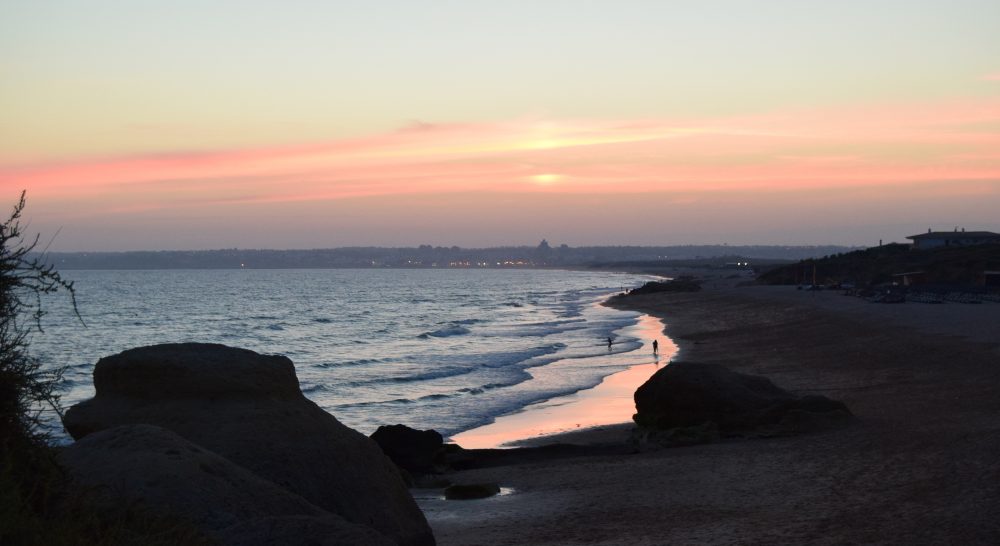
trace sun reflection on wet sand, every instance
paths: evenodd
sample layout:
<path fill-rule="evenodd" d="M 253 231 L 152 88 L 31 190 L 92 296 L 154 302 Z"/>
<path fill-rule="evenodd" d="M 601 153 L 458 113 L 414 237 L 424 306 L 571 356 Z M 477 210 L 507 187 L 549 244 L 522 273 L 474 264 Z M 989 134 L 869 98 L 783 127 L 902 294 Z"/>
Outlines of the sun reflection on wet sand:
<path fill-rule="evenodd" d="M 457 434 L 450 439 L 465 448 L 475 449 L 503 447 L 510 442 L 591 427 L 629 422 L 635 410 L 633 398 L 634 391 L 663 365 L 669 362 L 677 350 L 676 345 L 663 333 L 664 325 L 658 318 L 642 314 L 637 324 L 621 331 L 625 335 L 639 339 L 644 344 L 638 351 L 649 355 L 649 362 L 632 366 L 627 369 L 604 378 L 599 385 L 576 393 L 532 404 L 516 412 L 498 417 L 494 423 Z M 659 340 L 659 354 L 654 357 L 652 353 L 652 340 Z"/>

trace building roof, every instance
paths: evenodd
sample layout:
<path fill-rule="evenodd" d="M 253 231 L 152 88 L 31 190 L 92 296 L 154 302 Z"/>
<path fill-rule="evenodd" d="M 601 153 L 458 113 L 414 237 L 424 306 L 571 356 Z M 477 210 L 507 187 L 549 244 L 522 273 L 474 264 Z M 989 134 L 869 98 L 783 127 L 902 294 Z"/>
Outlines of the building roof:
<path fill-rule="evenodd" d="M 937 232 L 929 232 L 906 237 L 908 239 L 916 240 L 931 239 L 943 239 L 947 240 L 970 239 L 1000 239 L 1000 234 L 986 231 L 941 231 Z"/>

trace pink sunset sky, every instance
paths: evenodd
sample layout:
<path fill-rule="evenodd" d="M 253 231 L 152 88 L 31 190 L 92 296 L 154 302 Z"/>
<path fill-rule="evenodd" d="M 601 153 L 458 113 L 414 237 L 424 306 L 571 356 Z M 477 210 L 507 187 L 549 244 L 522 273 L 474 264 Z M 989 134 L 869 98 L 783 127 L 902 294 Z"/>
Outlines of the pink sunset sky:
<path fill-rule="evenodd" d="M 27 189 L 32 229 L 57 236 L 54 250 L 192 249 L 232 247 L 303 248 L 361 245 L 406 246 L 421 244 L 480 246 L 535 243 L 542 238 L 569 244 L 872 244 L 932 228 L 1000 229 L 1000 9 L 988 2 L 951 2 L 894 12 L 895 2 L 869 3 L 867 9 L 814 12 L 778 1 L 789 9 L 765 18 L 738 1 L 675 9 L 652 3 L 587 3 L 593 13 L 567 15 L 552 5 L 466 6 L 432 16 L 401 5 L 390 15 L 340 7 L 290 15 L 269 4 L 253 4 L 227 26 L 182 1 L 162 15 L 115 9 L 98 16 L 84 4 L 55 12 L 17 1 L 0 9 L 3 71 L 16 76 L 0 93 L 0 194 L 11 203 Z M 426 35 L 401 26 L 407 15 L 424 17 Z M 318 23 L 353 20 L 338 34 Z"/>

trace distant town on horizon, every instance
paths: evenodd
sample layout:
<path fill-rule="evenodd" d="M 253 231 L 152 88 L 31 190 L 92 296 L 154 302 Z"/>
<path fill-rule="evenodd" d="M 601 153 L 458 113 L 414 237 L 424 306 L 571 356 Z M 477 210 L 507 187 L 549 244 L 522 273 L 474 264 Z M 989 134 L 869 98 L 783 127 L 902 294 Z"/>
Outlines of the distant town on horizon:
<path fill-rule="evenodd" d="M 761 245 L 591 246 L 572 247 L 564 244 L 553 246 L 543 239 L 538 246 L 511 246 L 480 248 L 470 248 L 423 245 L 415 247 L 345 247 L 321 249 L 239 249 L 100 252 L 61 252 L 45 254 L 45 261 L 61 269 L 230 269 L 235 268 L 258 269 L 291 268 L 517 268 L 594 266 L 659 261 L 739 258 L 763 260 L 796 260 L 819 257 L 864 248 L 833 245 L 795 246 Z"/>

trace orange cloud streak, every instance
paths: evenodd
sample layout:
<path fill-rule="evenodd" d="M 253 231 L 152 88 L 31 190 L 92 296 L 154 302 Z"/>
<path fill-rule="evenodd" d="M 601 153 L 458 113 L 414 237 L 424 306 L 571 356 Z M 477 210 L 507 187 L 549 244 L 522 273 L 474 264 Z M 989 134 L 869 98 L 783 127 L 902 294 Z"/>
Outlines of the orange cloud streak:
<path fill-rule="evenodd" d="M 491 124 L 417 124 L 386 134 L 339 141 L 269 148 L 163 154 L 26 165 L 0 165 L 0 187 L 14 191 L 26 187 L 33 197 L 75 203 L 92 211 L 129 210 L 196 203 L 258 203 L 337 199 L 357 196 L 490 191 L 593 193 L 771 191 L 888 185 L 933 181 L 1000 181 L 1000 99 L 971 102 L 785 112 L 725 119 L 593 121 L 556 122 L 527 119 Z"/>

